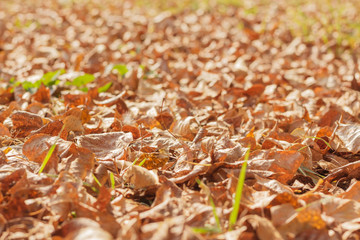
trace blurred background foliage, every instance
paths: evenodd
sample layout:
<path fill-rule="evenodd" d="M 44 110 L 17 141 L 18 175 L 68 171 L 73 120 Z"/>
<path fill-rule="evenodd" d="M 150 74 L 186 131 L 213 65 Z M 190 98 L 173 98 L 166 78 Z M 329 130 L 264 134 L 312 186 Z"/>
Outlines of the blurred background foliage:
<path fill-rule="evenodd" d="M 247 18 L 253 19 L 261 26 L 256 30 L 260 33 L 267 30 L 271 30 L 275 24 L 281 26 L 290 30 L 293 36 L 301 37 L 308 42 L 321 40 L 324 44 L 335 41 L 338 46 L 354 48 L 359 47 L 360 37 L 360 1 L 356 0 L 279 0 L 275 1 L 271 0 L 186 0 L 182 1 L 156 0 L 136 0 L 135 6 L 142 8 L 145 6 L 149 13 L 155 13 L 161 11 L 170 11 L 175 14 L 184 11 L 195 11 L 201 9 L 207 11 L 214 11 L 225 14 L 231 8 L 239 8 Z"/>
<path fill-rule="evenodd" d="M 55 8 L 78 7 L 83 8 L 83 11 L 90 11 L 95 6 L 97 9 L 116 8 L 122 9 L 127 8 L 137 8 L 140 14 L 151 16 L 155 16 L 164 11 L 167 11 L 175 15 L 183 12 L 196 11 L 208 11 L 229 16 L 234 13 L 234 9 L 239 12 L 236 16 L 243 16 L 239 21 L 239 28 L 244 27 L 244 20 L 249 21 L 256 32 L 260 34 L 269 31 L 274 31 L 278 29 L 290 31 L 293 37 L 300 37 L 306 42 L 315 42 L 319 44 L 324 44 L 329 46 L 336 45 L 336 49 L 341 51 L 358 48 L 360 44 L 360 0 L 247 0 L 184 0 L 180 1 L 176 0 L 52 0 L 43 2 L 34 0 L 25 1 L 19 0 L 1 0 L 2 4 L 7 5 L 20 1 L 24 7 L 27 5 L 34 7 L 39 4 L 51 5 Z M 30 23 L 19 23 L 16 25 L 25 25 Z M 8 5 L 6 9 L 11 9 Z M 16 9 L 12 9 L 16 13 Z"/>

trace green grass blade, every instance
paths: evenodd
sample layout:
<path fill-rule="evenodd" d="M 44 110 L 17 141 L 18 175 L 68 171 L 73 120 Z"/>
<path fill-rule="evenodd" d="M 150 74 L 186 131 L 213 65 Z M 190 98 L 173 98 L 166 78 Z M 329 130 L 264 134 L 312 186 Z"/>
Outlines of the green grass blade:
<path fill-rule="evenodd" d="M 44 169 L 46 166 L 54 151 L 56 146 L 56 144 L 63 131 L 65 127 L 65 124 L 64 124 L 61 129 L 54 144 L 51 146 L 48 152 L 43 161 L 39 171 L 38 174 L 41 174 Z"/>
<path fill-rule="evenodd" d="M 221 233 L 221 230 L 219 228 L 215 227 L 193 227 L 192 230 L 193 232 L 201 234 L 208 234 L 217 233 Z"/>
<path fill-rule="evenodd" d="M 322 138 L 318 137 L 311 136 L 308 136 L 304 138 L 310 138 L 320 140 L 324 142 L 327 146 L 327 148 L 328 146 L 331 150 L 332 148 L 328 142 Z"/>
<path fill-rule="evenodd" d="M 58 175 L 54 174 L 50 174 L 46 173 L 44 174 L 49 177 L 54 179 L 58 178 Z"/>
<path fill-rule="evenodd" d="M 50 148 L 45 157 L 43 161 L 39 171 L 38 174 L 41 174 L 45 168 L 54 151 L 56 147 L 56 144 L 57 140 Z"/>
<path fill-rule="evenodd" d="M 101 187 L 102 185 L 94 174 L 92 174 L 92 176 L 96 183 Z"/>
<path fill-rule="evenodd" d="M 250 152 L 250 147 L 245 154 L 244 161 L 242 165 L 242 166 L 238 180 L 235 196 L 235 200 L 233 205 L 233 209 L 230 215 L 229 220 L 229 231 L 231 231 L 237 220 L 239 212 L 241 199 L 242 195 L 243 187 L 245 180 L 247 164 L 247 162 L 249 158 Z"/>
<path fill-rule="evenodd" d="M 138 166 L 142 166 L 145 162 L 147 160 L 146 156 L 138 165 Z M 136 158 L 132 163 L 132 165 L 136 165 L 136 164 L 139 159 L 140 158 Z"/>
<path fill-rule="evenodd" d="M 316 172 L 315 172 L 312 170 L 304 166 L 301 166 L 301 169 L 306 172 L 310 173 L 319 177 L 320 178 L 324 178 L 326 177 L 322 175 Z"/>
<path fill-rule="evenodd" d="M 139 159 L 139 157 L 137 157 L 132 163 L 132 165 L 135 165 Z"/>
<path fill-rule="evenodd" d="M 298 170 L 302 175 L 307 176 L 307 175 L 301 167 L 300 166 Z"/>
<path fill-rule="evenodd" d="M 114 175 L 111 171 L 110 173 L 110 177 L 111 187 L 113 189 L 115 189 L 115 180 Z"/>
<path fill-rule="evenodd" d="M 209 202 L 212 208 L 212 210 L 215 220 L 217 228 L 218 229 L 221 231 L 221 224 L 219 216 L 217 215 L 216 208 L 215 204 L 211 196 L 209 188 L 202 182 L 200 182 L 202 181 L 198 179 L 196 180 L 200 188 L 202 188 L 207 195 L 209 199 Z"/>
<path fill-rule="evenodd" d="M 88 187 L 94 192 L 97 193 L 99 193 L 99 190 L 90 184 L 90 183 L 83 181 L 83 186 Z"/>
<path fill-rule="evenodd" d="M 216 223 L 218 229 L 221 229 L 221 225 L 219 217 L 217 214 L 216 209 L 216 207 L 213 200 L 211 196 L 209 196 L 209 201 L 212 208 L 213 213 Z"/>
<path fill-rule="evenodd" d="M 142 166 L 145 162 L 147 159 L 148 158 L 144 158 L 138 165 L 138 166 Z"/>
<path fill-rule="evenodd" d="M 95 76 L 91 74 L 84 74 L 84 75 L 77 77 L 70 82 L 66 82 L 66 85 L 72 85 L 78 87 L 79 87 L 83 86 L 95 80 Z"/>
<path fill-rule="evenodd" d="M 308 147 L 310 146 L 305 145 L 307 146 L 304 146 L 298 149 L 297 151 L 299 152 Z"/>

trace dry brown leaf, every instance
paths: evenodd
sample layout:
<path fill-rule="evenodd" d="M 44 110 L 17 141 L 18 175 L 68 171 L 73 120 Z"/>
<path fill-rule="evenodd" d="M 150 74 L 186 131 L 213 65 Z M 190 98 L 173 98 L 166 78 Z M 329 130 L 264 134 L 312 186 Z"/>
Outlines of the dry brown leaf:
<path fill-rule="evenodd" d="M 71 107 L 76 107 L 81 105 L 85 105 L 89 104 L 89 100 L 87 95 L 85 94 L 68 94 L 64 95 L 64 102 L 66 106 Z"/>
<path fill-rule="evenodd" d="M 176 216 L 178 217 L 167 218 L 162 221 L 163 222 L 150 223 L 142 226 L 141 230 L 142 232 L 142 237 L 146 239 L 155 240 L 159 239 L 160 240 L 165 240 L 170 238 L 175 239 L 180 239 L 183 234 L 185 225 L 185 217 L 183 216 Z"/>
<path fill-rule="evenodd" d="M 340 140 L 339 142 L 339 146 L 336 147 L 337 151 L 344 151 L 351 152 L 355 154 L 360 151 L 360 146 L 359 142 L 360 138 L 360 124 L 356 123 L 339 123 L 338 127 L 335 134 L 338 138 Z"/>
<path fill-rule="evenodd" d="M 37 91 L 32 97 L 33 100 L 43 103 L 48 103 L 50 100 L 50 90 L 43 84 L 41 84 L 41 85 Z"/>
<path fill-rule="evenodd" d="M 354 181 L 344 193 L 339 194 L 339 197 L 346 199 L 351 199 L 356 201 L 360 201 L 360 182 L 358 181 Z"/>
<path fill-rule="evenodd" d="M 95 162 L 94 153 L 90 150 L 86 148 L 78 147 L 73 147 L 75 148 L 70 147 L 65 153 L 67 155 L 71 154 L 69 157 L 61 156 L 65 158 L 61 161 L 67 166 L 65 166 L 65 170 L 71 173 L 75 176 L 78 177 L 83 180 L 92 170 L 94 166 Z"/>
<path fill-rule="evenodd" d="M 29 138 L 25 143 L 22 150 L 24 155 L 31 161 L 41 164 L 44 160 L 51 146 L 56 143 L 55 151 L 51 156 L 47 165 L 46 166 L 45 170 L 48 171 L 53 168 L 57 173 L 57 168 L 59 160 L 60 153 L 67 150 L 72 144 L 71 142 L 68 142 L 58 138 L 57 136 L 53 137 L 45 134 L 36 134 Z"/>
<path fill-rule="evenodd" d="M 1 123 L 0 124 L 0 136 L 8 136 L 10 137 L 11 135 L 9 129 Z"/>
<path fill-rule="evenodd" d="M 10 116 L 13 112 L 14 110 L 18 110 L 19 109 L 19 105 L 15 102 L 14 101 L 10 103 L 8 107 L 4 110 L 0 112 L 0 123 L 3 123 L 6 118 Z"/>
<path fill-rule="evenodd" d="M 58 120 L 56 120 L 48 123 L 42 127 L 37 130 L 33 131 L 32 132 L 30 136 L 42 133 L 42 134 L 46 134 L 52 136 L 58 136 L 62 129 L 63 125 L 62 121 Z M 66 139 L 68 133 L 65 131 L 64 130 L 60 136 L 62 139 Z"/>
<path fill-rule="evenodd" d="M 14 99 L 14 95 L 13 92 L 11 92 L 12 89 L 11 88 L 5 89 L 1 88 L 0 91 L 0 104 L 4 105 L 9 103 Z"/>
<path fill-rule="evenodd" d="M 192 141 L 198 131 L 199 125 L 194 117 L 188 117 L 183 120 L 177 121 L 174 122 L 170 129 L 170 131 L 188 140 Z"/>
<path fill-rule="evenodd" d="M 202 175 L 206 174 L 210 168 L 211 164 L 211 160 L 209 156 L 208 158 L 201 160 L 199 163 L 195 164 L 194 168 L 188 173 L 182 176 L 170 179 L 172 181 L 175 183 L 183 183 L 190 180 Z"/>
<path fill-rule="evenodd" d="M 63 224 L 59 230 L 58 229 L 54 235 L 54 236 L 61 237 L 65 240 L 71 240 L 94 239 L 98 239 L 111 240 L 114 238 L 109 233 L 102 229 L 99 223 L 95 221 L 88 218 L 76 218 L 72 220 L 67 222 L 68 223 Z"/>
<path fill-rule="evenodd" d="M 256 232 L 257 237 L 261 240 L 274 239 L 278 240 L 282 240 L 283 239 L 279 232 L 277 230 L 268 219 L 255 215 L 248 215 L 241 219 L 240 222 L 241 225 L 245 223 L 245 222 L 249 223 Z"/>
<path fill-rule="evenodd" d="M 352 25 L 360 20 L 356 11 L 360 6 L 356 0 L 343 3 L 319 1 L 293 3 L 293 1 L 243 1 L 241 7 L 218 1 L 194 1 L 191 9 L 177 1 L 106 1 L 95 0 L 83 1 L 15 1 L 1 1 L 0 16 L 0 230 L 2 239 L 164 239 L 357 239 L 359 231 L 359 185 L 360 173 L 359 156 L 360 77 L 357 58 L 360 54 L 358 37 Z M 227 228 L 240 173 L 244 163 L 244 154 L 250 146 L 250 151 L 236 230 L 228 232 Z M 42 175 L 36 173 L 53 144 L 57 144 Z M 213 232 L 216 225 L 210 195 L 220 220 L 221 232 Z M 195 180 L 201 180 L 208 191 L 200 190 Z M 338 23 L 340 18 L 340 28 L 329 28 L 329 23 Z M 201 228 L 206 233 L 195 233 L 193 227 Z M 312 19 L 320 19 L 319 24 L 313 24 Z"/>
<path fill-rule="evenodd" d="M 113 133 L 90 134 L 78 137 L 76 139 L 77 144 L 82 147 L 90 149 L 95 155 L 97 159 L 102 160 L 107 160 L 120 159 L 125 157 L 125 149 L 133 140 L 132 133 L 115 132 Z"/>
<path fill-rule="evenodd" d="M 42 118 L 38 115 L 23 111 L 17 111 L 11 115 L 11 119 L 13 124 L 13 128 L 14 132 L 13 135 L 17 137 L 25 137 L 29 135 L 31 131 L 36 130 L 42 127 L 43 126 L 43 122 Z"/>
<path fill-rule="evenodd" d="M 100 106 L 105 106 L 109 107 L 115 105 L 116 105 L 116 111 L 117 109 L 118 113 L 123 114 L 127 112 L 128 110 L 128 108 L 124 100 L 123 99 L 123 94 L 119 94 L 119 95 L 112 97 L 102 101 L 93 100 L 95 104 L 99 105 Z"/>
<path fill-rule="evenodd" d="M 154 172 L 145 168 L 135 165 L 130 165 L 130 166 L 123 170 L 122 177 L 125 183 L 130 185 L 128 186 L 132 187 L 130 188 L 139 189 L 151 187 L 157 186 L 159 182 L 157 174 Z"/>
<path fill-rule="evenodd" d="M 48 135 L 42 134 L 38 134 L 29 138 L 25 143 L 22 150 L 24 155 L 31 161 L 33 161 L 37 163 L 42 164 L 51 146 L 55 142 L 57 137 L 52 138 Z M 46 166 L 45 171 L 49 171 L 52 169 L 56 171 L 57 171 L 57 166 L 59 161 L 58 152 L 58 147 L 55 147 L 54 153 L 51 156 Z"/>

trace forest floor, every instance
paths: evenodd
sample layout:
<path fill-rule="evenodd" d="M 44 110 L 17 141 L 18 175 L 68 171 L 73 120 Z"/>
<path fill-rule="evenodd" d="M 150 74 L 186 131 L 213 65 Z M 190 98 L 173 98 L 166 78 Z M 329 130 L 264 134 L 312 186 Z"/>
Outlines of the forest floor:
<path fill-rule="evenodd" d="M 357 1 L 307 0 L 253 1 L 209 0 L 179 1 L 41 0 L 0 0 L 0 239 L 91 239 L 165 240 L 170 239 L 359 239 L 360 233 L 360 114 L 360 5 Z"/>

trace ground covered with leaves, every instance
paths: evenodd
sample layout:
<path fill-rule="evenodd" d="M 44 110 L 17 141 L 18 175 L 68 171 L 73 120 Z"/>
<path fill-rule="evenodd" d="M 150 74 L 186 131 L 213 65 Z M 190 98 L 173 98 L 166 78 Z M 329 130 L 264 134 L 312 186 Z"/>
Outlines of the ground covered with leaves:
<path fill-rule="evenodd" d="M 360 229 L 360 127 L 359 20 L 357 14 L 360 9 L 356 1 L 292 1 L 243 1 L 235 6 L 220 2 L 193 1 L 187 6 L 176 6 L 176 2 L 162 1 L 155 11 L 147 1 L 33 1 L 0 0 L 0 239 L 175 239 L 359 239 Z"/>

